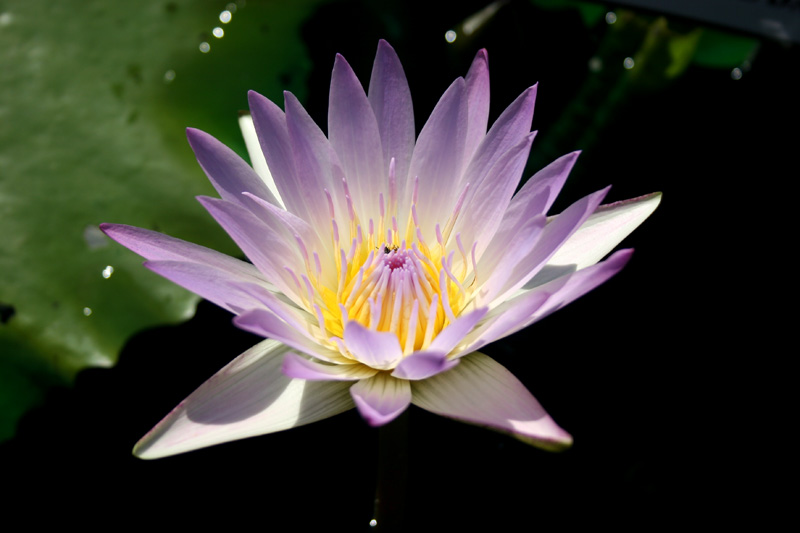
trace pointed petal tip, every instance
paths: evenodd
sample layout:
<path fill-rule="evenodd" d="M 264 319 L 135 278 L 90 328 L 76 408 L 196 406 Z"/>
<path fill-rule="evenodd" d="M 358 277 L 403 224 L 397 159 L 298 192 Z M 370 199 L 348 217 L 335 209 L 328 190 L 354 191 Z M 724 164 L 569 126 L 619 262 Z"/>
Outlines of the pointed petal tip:
<path fill-rule="evenodd" d="M 429 378 L 435 375 L 451 369 L 459 363 L 460 359 L 447 359 L 446 353 L 422 352 L 418 352 L 404 357 L 391 374 L 391 376 L 399 379 L 410 380 L 420 380 Z"/>
<path fill-rule="evenodd" d="M 159 456 L 148 453 L 148 447 L 146 441 L 147 435 L 135 444 L 132 450 L 132 455 L 139 459 L 150 460 L 158 458 Z"/>
<path fill-rule="evenodd" d="M 380 373 L 370 378 L 361 380 L 349 388 L 350 395 L 363 419 L 372 427 L 381 426 L 396 418 L 406 410 L 410 404 L 412 399 L 411 387 L 408 381 L 396 379 Z"/>
<path fill-rule="evenodd" d="M 397 409 L 389 411 L 379 411 L 367 401 L 355 394 L 350 394 L 360 415 L 369 426 L 374 427 L 380 427 L 390 422 L 402 414 L 408 407 L 408 403 Z"/>
<path fill-rule="evenodd" d="M 285 107 L 290 102 L 293 104 L 299 104 L 299 100 L 298 99 L 291 91 L 285 90 L 283 92 Z"/>
<path fill-rule="evenodd" d="M 563 452 L 569 449 L 573 444 L 573 438 L 570 434 L 563 430 L 561 432 L 556 438 L 546 439 L 536 438 L 517 433 L 510 433 L 514 438 L 524 443 L 549 452 Z"/>
<path fill-rule="evenodd" d="M 251 109 L 256 105 L 263 102 L 268 100 L 266 97 L 257 92 L 253 90 L 249 90 L 247 94 L 248 98 L 248 103 Z"/>
<path fill-rule="evenodd" d="M 190 144 L 193 148 L 195 143 L 204 139 L 203 138 L 210 135 L 203 131 L 196 128 L 191 127 L 187 127 L 185 131 L 188 140 Z"/>
<path fill-rule="evenodd" d="M 634 248 L 625 248 L 617 251 L 613 254 L 605 261 L 608 265 L 612 267 L 618 271 L 622 269 L 630 260 L 634 252 Z"/>

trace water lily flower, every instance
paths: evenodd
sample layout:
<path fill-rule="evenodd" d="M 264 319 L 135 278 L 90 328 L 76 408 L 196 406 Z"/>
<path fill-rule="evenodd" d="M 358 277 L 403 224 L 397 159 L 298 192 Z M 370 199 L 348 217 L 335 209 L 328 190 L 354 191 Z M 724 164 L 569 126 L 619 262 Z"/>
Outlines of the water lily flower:
<path fill-rule="evenodd" d="M 516 376 L 477 350 L 538 321 L 607 280 L 626 265 L 632 250 L 622 250 L 598 262 L 655 209 L 661 199 L 658 193 L 601 207 L 607 188 L 584 197 L 556 216 L 546 216 L 579 154 L 565 155 L 531 177 L 515 195 L 534 136 L 530 131 L 537 86 L 525 90 L 488 129 L 489 91 L 487 53 L 480 50 L 465 78 L 458 78 L 444 93 L 416 139 L 410 91 L 400 61 L 388 42 L 380 41 L 367 93 L 344 58 L 336 56 L 331 81 L 327 137 L 291 93 L 285 92 L 284 109 L 255 92 L 248 93 L 251 113 L 240 120 L 253 167 L 209 134 L 190 128 L 187 136 L 199 163 L 222 198 L 199 197 L 200 202 L 241 248 L 250 263 L 149 230 L 114 224 L 101 225 L 109 236 L 147 259 L 144 266 L 234 313 L 236 326 L 267 338 L 233 360 L 180 404 L 138 443 L 133 452 L 144 458 L 162 457 L 228 441 L 275 432 L 330 417 L 354 407 L 373 426 L 385 425 L 413 404 L 434 413 L 501 431 L 548 450 L 570 446 L 571 436 L 558 426 Z"/>

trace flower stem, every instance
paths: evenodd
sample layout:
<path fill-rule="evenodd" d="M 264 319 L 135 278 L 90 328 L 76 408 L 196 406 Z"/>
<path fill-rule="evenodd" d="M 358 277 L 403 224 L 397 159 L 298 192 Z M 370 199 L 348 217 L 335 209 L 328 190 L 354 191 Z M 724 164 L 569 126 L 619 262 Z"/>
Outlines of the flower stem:
<path fill-rule="evenodd" d="M 374 507 L 373 519 L 370 523 L 371 531 L 386 533 L 404 531 L 403 524 L 408 461 L 408 409 L 394 421 L 379 428 L 378 475 Z"/>

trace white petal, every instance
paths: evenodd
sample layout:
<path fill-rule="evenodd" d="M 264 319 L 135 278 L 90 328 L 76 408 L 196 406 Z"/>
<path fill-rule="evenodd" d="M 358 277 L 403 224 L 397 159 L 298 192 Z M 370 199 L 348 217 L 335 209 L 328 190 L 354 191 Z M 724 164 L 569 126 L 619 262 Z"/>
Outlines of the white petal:
<path fill-rule="evenodd" d="M 258 139 L 252 117 L 249 113 L 243 114 L 239 117 L 239 124 L 253 168 L 256 172 L 263 180 L 281 206 L 285 208 L 283 201 L 279 193 L 267 164 Z"/>
<path fill-rule="evenodd" d="M 133 453 L 141 458 L 150 459 L 173 455 L 234 440 L 281 431 L 327 418 L 353 408 L 353 403 L 348 392 L 350 382 L 314 382 L 288 378 L 281 371 L 282 358 L 289 348 L 273 340 L 265 340 L 239 356 L 196 390 L 138 442 Z"/>
<path fill-rule="evenodd" d="M 557 425 L 520 381 L 506 369 L 489 357 L 479 352 L 475 352 L 461 359 L 461 364 L 448 371 L 423 381 L 412 381 L 412 403 L 434 413 L 509 433 L 526 443 L 549 450 L 560 450 L 570 446 L 572 442 L 571 436 Z"/>
<path fill-rule="evenodd" d="M 567 267 L 571 270 L 579 270 L 598 262 L 654 212 L 661 200 L 661 193 L 653 193 L 640 197 L 600 206 L 558 250 L 548 261 L 546 268 L 526 284 L 524 288 L 531 288 L 552 280 Z"/>
<path fill-rule="evenodd" d="M 360 413 L 370 426 L 378 426 L 386 424 L 401 414 L 408 406 L 411 400 L 411 390 L 408 381 L 394 378 L 385 373 L 381 372 L 371 378 L 360 381 L 351 387 L 350 392 Z"/>

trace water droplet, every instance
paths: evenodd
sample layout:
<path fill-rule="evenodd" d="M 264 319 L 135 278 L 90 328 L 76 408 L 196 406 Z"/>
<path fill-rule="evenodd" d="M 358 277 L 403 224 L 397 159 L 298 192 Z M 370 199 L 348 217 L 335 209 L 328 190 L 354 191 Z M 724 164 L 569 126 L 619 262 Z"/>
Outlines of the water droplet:
<path fill-rule="evenodd" d="M 114 271 L 114 270 L 113 266 L 109 265 L 103 269 L 102 274 L 103 278 L 107 279 L 110 278 Z"/>
<path fill-rule="evenodd" d="M 232 12 L 229 10 L 225 10 L 220 13 L 219 18 L 219 19 L 223 24 L 227 24 L 231 20 L 232 16 Z"/>
<path fill-rule="evenodd" d="M 457 36 L 456 32 L 452 30 L 448 30 L 445 34 L 445 39 L 448 43 L 452 43 L 456 40 Z"/>
<path fill-rule="evenodd" d="M 199 50 L 203 53 L 207 53 L 210 51 L 210 47 L 209 43 L 205 42 L 201 42 L 199 46 Z"/>
<path fill-rule="evenodd" d="M 164 82 L 166 83 L 170 83 L 175 80 L 176 75 L 175 71 L 171 69 L 167 71 L 166 71 L 164 75 Z"/>
<path fill-rule="evenodd" d="M 377 520 L 373 518 L 369 522 L 370 527 L 376 527 L 377 525 Z"/>
<path fill-rule="evenodd" d="M 83 310 L 83 314 L 88 317 L 89 316 L 92 314 L 92 309 L 88 307 L 84 307 Z"/>
<path fill-rule="evenodd" d="M 12 14 L 7 12 L 3 12 L 5 13 L 0 14 L 0 26 L 7 26 L 12 23 L 13 18 Z"/>
<path fill-rule="evenodd" d="M 617 17 L 615 13 L 612 11 L 610 11 L 606 13 L 605 17 L 605 21 L 609 24 L 613 24 L 617 21 Z"/>
<path fill-rule="evenodd" d="M 623 62 L 623 64 L 624 68 L 629 70 L 633 68 L 634 68 L 634 59 L 630 57 L 626 57 Z"/>
<path fill-rule="evenodd" d="M 738 80 L 742 78 L 743 72 L 740 68 L 737 67 L 732 69 L 731 74 L 731 78 L 734 80 Z"/>
<path fill-rule="evenodd" d="M 212 33 L 216 38 L 222 38 L 224 35 L 224 30 L 220 27 L 217 27 L 213 28 Z"/>
<path fill-rule="evenodd" d="M 600 57 L 595 56 L 589 59 L 588 66 L 589 70 L 594 73 L 598 72 L 602 70 L 603 62 Z"/>
<path fill-rule="evenodd" d="M 226 10 L 232 12 L 230 13 L 235 13 L 237 10 L 237 6 L 235 3 L 231 2 L 226 5 Z"/>

